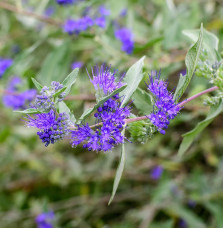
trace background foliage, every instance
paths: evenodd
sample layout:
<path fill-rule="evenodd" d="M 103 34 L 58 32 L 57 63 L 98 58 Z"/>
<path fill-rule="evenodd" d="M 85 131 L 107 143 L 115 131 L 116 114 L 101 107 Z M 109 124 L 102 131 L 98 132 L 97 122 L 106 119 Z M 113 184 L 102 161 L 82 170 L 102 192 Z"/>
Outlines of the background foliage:
<path fill-rule="evenodd" d="M 202 102 L 202 97 L 185 106 L 181 113 L 171 124 L 165 135 L 157 134 L 145 143 L 126 143 L 126 163 L 121 183 L 112 204 L 107 206 L 110 196 L 116 169 L 118 164 L 121 148 L 119 147 L 108 153 L 92 153 L 81 148 L 72 149 L 67 140 L 45 148 L 36 136 L 35 130 L 25 128 L 20 114 L 14 113 L 0 102 L 0 214 L 1 227 L 5 228 L 24 227 L 35 227 L 34 217 L 47 207 L 55 212 L 57 227 L 97 227 L 125 228 L 137 227 L 166 228 L 183 227 L 184 220 L 190 228 L 223 228 L 222 210 L 223 182 L 223 152 L 222 114 L 217 117 L 196 139 L 182 157 L 177 156 L 183 134 L 194 128 L 198 122 L 204 120 L 209 110 Z M 153 69 L 162 70 L 162 77 L 168 79 L 170 88 L 176 88 L 181 71 L 185 69 L 184 60 L 187 52 L 192 43 L 184 30 L 199 28 L 202 21 L 205 29 L 219 36 L 219 52 L 223 47 L 223 3 L 219 1 L 198 1 L 142 0 L 106 1 L 106 6 L 111 10 L 111 18 L 105 30 L 97 28 L 77 36 L 70 36 L 62 31 L 60 25 L 49 22 L 45 24 L 31 15 L 25 17 L 23 11 L 30 11 L 41 16 L 48 6 L 55 6 L 55 13 L 50 17 L 57 21 L 63 21 L 71 14 L 78 15 L 85 6 L 97 7 L 104 2 L 98 0 L 92 1 L 82 1 L 73 7 L 60 7 L 53 1 L 21 1 L 6 1 L 21 10 L 19 14 L 2 8 L 0 2 L 0 56 L 14 58 L 14 64 L 2 77 L 0 87 L 2 93 L 12 74 L 20 76 L 27 82 L 24 89 L 34 87 L 30 77 L 34 77 L 44 84 L 48 84 L 53 80 L 62 81 L 71 70 L 71 62 L 80 61 L 85 63 L 71 92 L 75 99 L 67 102 L 77 117 L 81 115 L 82 111 L 94 105 L 92 100 L 94 91 L 84 68 L 90 69 L 93 65 L 105 62 L 124 72 L 145 54 L 144 72 L 149 72 Z M 132 55 L 127 55 L 121 51 L 120 44 L 114 37 L 112 21 L 118 19 L 122 24 L 131 28 L 134 34 L 135 47 Z M 194 77 L 185 96 L 190 96 L 211 86 L 207 81 Z M 157 165 L 163 166 L 164 171 L 160 179 L 154 180 L 149 173 Z M 142 105 L 136 99 L 147 95 L 138 90 L 134 95 L 136 107 Z M 124 18 L 119 18 L 119 14 L 126 7 L 128 12 Z M 85 94 L 89 99 L 82 99 Z M 140 87 L 145 89 L 143 82 Z"/>

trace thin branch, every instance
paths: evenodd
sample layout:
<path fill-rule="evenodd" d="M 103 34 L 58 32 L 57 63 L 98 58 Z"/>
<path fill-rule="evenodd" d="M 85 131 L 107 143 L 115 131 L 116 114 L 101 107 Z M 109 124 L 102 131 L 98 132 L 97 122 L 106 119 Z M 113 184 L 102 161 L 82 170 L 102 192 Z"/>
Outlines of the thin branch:
<path fill-rule="evenodd" d="M 12 12 L 26 16 L 28 16 L 36 19 L 49 24 L 57 26 L 61 26 L 62 24 L 62 22 L 51 18 L 49 18 L 45 16 L 39 15 L 32 12 L 21 9 L 18 8 L 11 4 L 7 4 L 9 3 L 2 1 L 4 2 L 0 1 L 0 8 L 5 9 Z"/>

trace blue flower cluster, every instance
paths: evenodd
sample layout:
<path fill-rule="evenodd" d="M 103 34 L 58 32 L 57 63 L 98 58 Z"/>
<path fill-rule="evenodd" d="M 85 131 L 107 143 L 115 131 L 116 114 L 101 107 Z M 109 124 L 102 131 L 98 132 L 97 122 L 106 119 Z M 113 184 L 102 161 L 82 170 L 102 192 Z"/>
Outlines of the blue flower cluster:
<path fill-rule="evenodd" d="M 74 62 L 73 62 L 71 66 L 72 69 L 78 68 L 82 68 L 84 64 L 82 63 L 84 62 L 78 61 Z"/>
<path fill-rule="evenodd" d="M 78 35 L 80 32 L 85 31 L 95 25 L 100 26 L 98 27 L 105 28 L 106 26 L 106 18 L 110 13 L 110 11 L 103 6 L 100 6 L 99 8 L 99 12 L 100 16 L 98 17 L 93 17 L 95 18 L 89 16 L 85 16 L 76 20 L 72 19 L 67 19 L 64 24 L 63 27 L 64 32 L 65 32 L 71 35 L 74 34 Z"/>
<path fill-rule="evenodd" d="M 89 150 L 101 151 L 107 151 L 112 149 L 116 145 L 124 142 L 125 137 L 122 134 L 122 132 L 125 127 L 125 119 L 130 116 L 130 107 L 121 107 L 119 100 L 118 102 L 119 96 L 117 93 L 116 95 L 104 102 L 104 104 L 97 108 L 97 111 L 94 115 L 96 122 L 95 130 L 91 129 L 88 124 L 84 124 L 76 125 L 76 129 L 71 132 L 72 146 L 76 146 L 81 143 L 84 143 L 83 147 Z M 111 93 L 116 89 L 122 86 L 121 80 L 124 76 L 124 74 L 118 82 L 116 82 L 115 73 L 111 73 L 110 68 L 102 64 L 101 68 L 97 67 L 97 66 L 91 70 L 93 75 L 90 79 L 98 93 L 98 90 L 103 91 L 104 95 L 107 95 Z"/>
<path fill-rule="evenodd" d="M 148 81 L 148 82 L 147 86 L 149 91 L 153 94 L 155 101 L 153 114 L 152 112 L 148 117 L 150 119 L 151 123 L 155 125 L 161 134 L 165 134 L 165 130 L 162 129 L 167 129 L 167 128 L 169 124 L 169 120 L 174 118 L 177 115 L 181 108 L 174 101 L 172 93 L 167 90 L 168 83 L 160 79 L 160 73 L 155 72 L 155 77 L 151 75 L 154 73 L 152 72 Z"/>
<path fill-rule="evenodd" d="M 98 151 L 107 151 L 112 149 L 116 145 L 124 142 L 125 137 L 122 134 L 122 130 L 124 129 L 125 125 L 124 119 L 130 116 L 130 108 L 128 107 L 121 108 L 119 102 L 117 101 L 118 95 L 117 95 L 112 98 L 108 99 L 103 105 L 99 107 L 94 115 L 96 119 L 96 126 L 95 131 L 90 128 L 88 124 L 76 125 L 78 129 L 71 132 L 72 138 L 72 146 L 75 146 L 81 143 L 86 142 L 83 146 L 84 148 L 88 148 L 89 151 L 93 150 Z"/>
<path fill-rule="evenodd" d="M 127 54 L 131 54 L 133 52 L 134 46 L 133 34 L 131 30 L 127 28 L 120 28 L 115 31 L 115 37 L 122 42 L 122 51 L 126 52 Z"/>
<path fill-rule="evenodd" d="M 7 69 L 13 64 L 13 60 L 12 59 L 8 59 L 0 58 L 0 78 L 1 78 Z"/>
<path fill-rule="evenodd" d="M 56 0 L 57 3 L 61 5 L 67 5 L 72 4 L 76 1 L 74 0 Z"/>
<path fill-rule="evenodd" d="M 27 115 L 26 126 L 30 127 L 34 127 L 39 129 L 42 131 L 38 131 L 37 134 L 42 141 L 45 144 L 46 148 L 50 143 L 53 144 L 58 141 L 61 140 L 71 132 L 68 128 L 70 123 L 69 118 L 69 116 L 65 113 L 60 113 L 58 118 L 56 118 L 56 116 L 55 112 L 52 108 L 48 113 L 44 113 L 36 114 L 32 115 L 35 117 L 31 117 L 30 115 Z"/>
<path fill-rule="evenodd" d="M 102 90 L 103 92 L 104 93 L 102 94 L 107 95 L 114 91 L 114 90 L 123 86 L 123 83 L 121 82 L 125 75 L 125 73 L 121 75 L 118 81 L 116 79 L 116 75 L 117 71 L 111 72 L 111 67 L 106 67 L 106 65 L 104 63 L 100 68 L 97 66 L 96 65 L 93 69 L 92 67 L 92 78 L 88 73 L 91 82 L 94 86 L 95 90 L 101 93 Z"/>
<path fill-rule="evenodd" d="M 19 88 L 22 84 L 22 79 L 18 77 L 13 77 L 9 82 L 9 84 L 5 91 L 5 94 L 2 99 L 3 99 L 3 104 L 7 107 L 9 107 L 15 110 L 21 109 L 25 109 L 31 102 L 35 97 L 37 92 L 36 91 L 35 89 L 32 89 L 21 92 L 19 92 Z"/>
<path fill-rule="evenodd" d="M 42 213 L 37 216 L 35 220 L 38 227 L 39 228 L 53 228 L 53 221 L 55 218 L 55 216 L 53 212 L 51 210 L 50 212 Z"/>
<path fill-rule="evenodd" d="M 161 166 L 156 166 L 151 170 L 150 177 L 154 180 L 159 180 L 163 172 L 163 167 Z"/>
<path fill-rule="evenodd" d="M 41 89 L 40 94 L 41 95 L 37 95 L 36 98 L 34 106 L 39 109 L 42 110 L 49 110 L 53 108 L 54 106 L 55 100 L 55 96 L 56 92 L 57 92 L 64 87 L 63 85 L 58 82 L 53 81 L 52 83 L 51 81 L 51 86 L 49 87 L 45 86 Z M 57 96 L 59 102 L 63 100 L 65 95 L 64 91 Z"/>

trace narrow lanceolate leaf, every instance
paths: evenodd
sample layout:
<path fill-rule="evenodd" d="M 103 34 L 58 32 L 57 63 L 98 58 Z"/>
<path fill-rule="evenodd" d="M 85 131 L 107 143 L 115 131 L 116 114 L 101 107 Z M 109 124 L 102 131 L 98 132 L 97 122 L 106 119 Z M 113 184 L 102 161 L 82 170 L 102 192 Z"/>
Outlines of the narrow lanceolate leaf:
<path fill-rule="evenodd" d="M 207 50 L 208 54 L 208 58 L 213 62 L 217 60 L 218 54 L 215 52 L 218 51 L 219 40 L 218 37 L 214 36 L 216 35 L 210 32 L 205 29 L 203 29 L 203 48 Z M 183 32 L 182 33 L 194 42 L 196 42 L 199 36 L 199 31 L 198 29 L 194 29 L 192 30 L 183 30 Z"/>
<path fill-rule="evenodd" d="M 59 113 L 64 113 L 64 112 L 69 115 L 71 121 L 74 123 L 76 122 L 76 119 L 74 115 L 66 104 L 66 103 L 62 101 L 63 102 L 59 102 Z"/>
<path fill-rule="evenodd" d="M 32 77 L 33 78 L 31 78 L 35 86 L 38 90 L 38 91 L 42 91 L 41 90 L 43 87 L 44 86 L 40 84 L 36 79 Z"/>
<path fill-rule="evenodd" d="M 220 114 L 223 110 L 223 101 L 220 101 L 222 102 L 218 105 L 213 107 L 212 108 L 209 113 L 206 119 L 197 124 L 197 125 L 194 129 L 187 133 L 183 135 L 183 140 L 180 146 L 178 154 L 180 155 L 178 156 L 182 156 L 190 146 L 198 134 L 204 130 L 214 119 L 216 116 Z"/>
<path fill-rule="evenodd" d="M 67 89 L 67 87 L 63 87 L 63 88 L 57 91 L 53 96 L 53 97 L 57 97 L 58 96 Z"/>
<path fill-rule="evenodd" d="M 42 84 L 46 85 L 50 85 L 51 82 L 54 81 L 60 82 L 67 74 L 70 66 L 70 58 L 71 54 L 70 41 L 65 41 L 62 45 L 55 47 L 53 51 L 48 54 L 43 63 L 40 71 L 37 77 L 37 78 Z"/>
<path fill-rule="evenodd" d="M 124 78 L 123 82 L 127 84 L 127 85 L 126 89 L 121 92 L 120 95 L 124 97 L 124 98 L 122 102 L 122 107 L 127 104 L 127 103 L 137 88 L 143 77 L 142 69 L 143 69 L 144 62 L 145 56 L 144 56 L 139 60 L 138 60 L 135 64 L 131 66 L 127 72 L 125 77 Z"/>
<path fill-rule="evenodd" d="M 26 114 L 33 114 L 44 113 L 39 111 L 39 110 L 33 108 L 29 108 L 31 109 L 27 109 L 22 111 L 13 111 L 16 112 Z"/>
<path fill-rule="evenodd" d="M 110 98 L 118 93 L 119 93 L 124 90 L 127 86 L 128 85 L 123 85 L 123 86 L 115 90 L 109 95 L 105 97 L 98 101 L 98 103 L 92 108 L 87 109 L 82 115 L 78 121 L 78 123 L 79 123 L 85 119 L 95 111 L 96 111 L 96 109 L 100 106 L 106 101 Z"/>
<path fill-rule="evenodd" d="M 146 115 L 150 114 L 150 113 L 153 109 L 153 104 L 152 100 L 153 100 L 151 95 L 145 91 L 139 88 L 137 88 L 132 97 L 133 101 L 133 103 L 139 111 L 140 114 Z"/>
<path fill-rule="evenodd" d="M 121 179 L 122 174 L 124 169 L 125 161 L 125 151 L 124 144 L 122 144 L 121 155 L 121 156 L 118 168 L 116 174 L 113 185 L 112 195 L 111 195 L 108 205 L 111 203 L 114 198 L 115 195 L 120 181 Z"/>
<path fill-rule="evenodd" d="M 189 50 L 186 56 L 185 61 L 186 66 L 187 74 L 184 76 L 181 75 L 179 81 L 174 95 L 174 99 L 178 101 L 183 94 L 187 88 L 193 75 L 196 68 L 200 53 L 202 49 L 203 37 L 203 25 L 201 24 L 199 37 L 197 41 Z"/>
<path fill-rule="evenodd" d="M 72 86 L 76 81 L 78 76 L 79 68 L 75 68 L 64 80 L 62 83 L 63 85 L 67 87 L 67 89 L 65 91 L 66 95 L 68 95 L 70 91 Z"/>

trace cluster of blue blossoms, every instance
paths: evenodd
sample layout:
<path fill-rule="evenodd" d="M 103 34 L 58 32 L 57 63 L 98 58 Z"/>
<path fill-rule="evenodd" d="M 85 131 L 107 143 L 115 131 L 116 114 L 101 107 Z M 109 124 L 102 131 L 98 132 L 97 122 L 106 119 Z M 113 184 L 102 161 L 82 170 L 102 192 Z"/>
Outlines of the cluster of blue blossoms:
<path fill-rule="evenodd" d="M 67 5 L 72 4 L 76 1 L 74 0 L 56 0 L 57 3 L 61 5 Z"/>
<path fill-rule="evenodd" d="M 39 109 L 47 113 L 42 113 L 34 114 L 33 116 L 27 115 L 26 124 L 27 127 L 34 127 L 41 130 L 36 133 L 42 141 L 47 147 L 50 143 L 53 144 L 60 140 L 64 139 L 70 132 L 69 128 L 70 124 L 69 116 L 65 113 L 60 113 L 57 118 L 56 111 L 54 105 L 54 96 L 57 91 L 64 87 L 58 82 L 52 82 L 50 87 L 43 87 L 40 93 L 42 95 L 37 95 L 36 99 L 34 103 L 33 108 Z M 57 98 L 59 102 L 63 100 L 65 93 L 60 93 Z"/>
<path fill-rule="evenodd" d="M 99 12 L 100 16 L 95 18 L 94 19 L 89 16 L 85 16 L 76 20 L 72 19 L 70 19 L 66 20 L 63 26 L 64 32 L 66 32 L 71 35 L 72 34 L 76 34 L 77 36 L 80 32 L 85 31 L 95 25 L 100 26 L 98 27 L 105 28 L 106 26 L 106 18 L 110 13 L 111 12 L 104 7 L 105 6 L 100 6 L 99 8 Z"/>
<path fill-rule="evenodd" d="M 81 143 L 84 143 L 83 147 L 89 150 L 101 151 L 107 151 L 112 149 L 116 145 L 124 142 L 125 137 L 121 134 L 125 127 L 125 119 L 130 116 L 130 107 L 121 107 L 121 103 L 117 100 L 120 98 L 118 93 L 111 98 L 106 101 L 103 105 L 97 108 L 97 112 L 94 114 L 96 121 L 95 130 L 91 129 L 88 124 L 84 124 L 76 125 L 76 130 L 71 131 L 72 146 L 76 146 Z M 107 95 L 123 85 L 120 81 L 116 82 L 115 73 L 111 73 L 110 68 L 106 68 L 103 64 L 100 69 L 97 67 L 92 71 L 93 75 L 91 80 L 96 90 L 104 93 L 104 95 Z M 94 73 L 97 72 L 97 74 Z"/>
<path fill-rule="evenodd" d="M 131 30 L 127 28 L 120 28 L 115 31 L 115 37 L 122 42 L 122 51 L 126 52 L 127 54 L 131 54 L 133 52 L 134 46 L 133 34 Z"/>
<path fill-rule="evenodd" d="M 8 59 L 0 58 L 0 78 L 1 78 L 7 69 L 13 64 L 13 60 L 12 59 Z"/>
<path fill-rule="evenodd" d="M 41 91 L 39 96 L 37 94 L 34 106 L 39 109 L 42 110 L 49 110 L 53 108 L 54 107 L 54 103 L 55 95 L 57 92 L 63 88 L 63 85 L 58 82 L 53 81 L 52 83 L 51 81 L 51 85 L 50 87 L 44 86 Z M 57 98 L 59 102 L 63 100 L 65 95 L 64 91 L 57 96 L 59 98 Z"/>
<path fill-rule="evenodd" d="M 55 218 L 55 216 L 53 212 L 51 210 L 50 212 L 42 213 L 37 216 L 35 220 L 38 228 L 53 228 L 53 222 Z"/>
<path fill-rule="evenodd" d="M 180 110 L 180 106 L 176 104 L 175 100 L 173 98 L 173 94 L 167 90 L 168 83 L 160 79 L 160 73 L 156 72 L 155 73 L 155 77 L 151 75 L 154 73 L 152 72 L 148 81 L 147 87 L 154 97 L 155 102 L 154 107 L 154 111 L 147 117 L 150 119 L 151 123 L 155 125 L 161 134 L 165 134 L 165 130 L 163 129 L 167 129 L 169 124 L 169 120 L 173 119 L 177 115 Z"/>
<path fill-rule="evenodd" d="M 19 91 L 19 87 L 21 87 L 22 83 L 22 79 L 18 77 L 13 77 L 9 82 L 9 83 L 5 91 L 5 93 L 2 99 L 5 106 L 8 107 L 12 108 L 13 110 L 24 109 L 28 107 L 31 102 L 35 97 L 37 92 L 36 91 L 35 89 L 31 89 L 21 92 Z"/>

